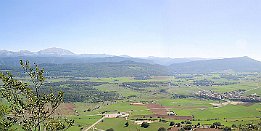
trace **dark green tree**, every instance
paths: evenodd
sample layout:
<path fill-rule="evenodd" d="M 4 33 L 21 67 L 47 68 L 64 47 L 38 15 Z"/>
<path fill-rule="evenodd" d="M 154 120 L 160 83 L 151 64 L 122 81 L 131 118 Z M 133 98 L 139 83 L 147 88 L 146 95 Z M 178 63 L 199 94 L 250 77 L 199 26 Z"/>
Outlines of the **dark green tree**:
<path fill-rule="evenodd" d="M 171 121 L 173 122 L 170 122 L 169 126 L 174 126 L 175 124 L 175 122 Z"/>
<path fill-rule="evenodd" d="M 185 121 L 185 124 L 192 124 L 192 122 L 190 121 Z"/>
<path fill-rule="evenodd" d="M 8 103 L 10 111 L 9 114 L 4 114 L 13 125 L 15 123 L 21 125 L 24 130 L 32 131 L 32 130 L 36 131 L 45 130 L 58 130 L 65 129 L 73 125 L 73 120 L 66 120 L 56 119 L 53 115 L 55 111 L 62 102 L 63 100 L 63 92 L 54 93 L 51 89 L 49 93 L 45 93 L 47 94 L 41 92 L 41 88 L 45 80 L 44 73 L 44 69 L 39 68 L 37 64 L 30 65 L 29 61 L 23 62 L 25 61 L 20 60 L 20 64 L 25 73 L 29 76 L 30 80 L 28 83 L 15 79 L 12 74 L 8 72 L 6 73 L 0 72 L 0 79 L 2 80 L 3 84 L 0 91 L 2 99 L 7 103 Z"/>
<path fill-rule="evenodd" d="M 149 123 L 145 122 L 144 121 L 141 125 L 141 127 L 148 128 L 150 126 Z"/>
<path fill-rule="evenodd" d="M 129 123 L 127 121 L 125 124 L 125 127 L 128 127 L 129 125 Z"/>
<path fill-rule="evenodd" d="M 192 126 L 190 125 L 185 125 L 183 128 L 186 130 L 192 130 Z"/>
<path fill-rule="evenodd" d="M 219 122 L 214 122 L 213 125 L 216 126 L 221 126 L 221 123 Z"/>
<path fill-rule="evenodd" d="M 221 124 L 220 122 L 215 122 L 209 127 L 212 128 L 217 128 L 222 125 Z"/>

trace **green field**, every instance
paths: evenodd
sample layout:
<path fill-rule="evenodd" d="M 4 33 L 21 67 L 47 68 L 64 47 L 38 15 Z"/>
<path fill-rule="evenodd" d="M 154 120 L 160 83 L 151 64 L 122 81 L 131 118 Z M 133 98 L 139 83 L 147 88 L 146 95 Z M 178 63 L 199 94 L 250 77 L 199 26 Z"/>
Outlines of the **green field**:
<path fill-rule="evenodd" d="M 192 124 L 202 123 L 200 125 L 209 125 L 215 122 L 220 122 L 225 126 L 229 126 L 249 123 L 256 123 L 260 122 L 261 114 L 261 103 L 227 103 L 226 101 L 222 101 L 191 98 L 173 99 L 171 94 L 188 95 L 192 96 L 195 92 L 203 90 L 212 90 L 221 93 L 242 89 L 247 90 L 245 96 L 255 93 L 260 94 L 261 88 L 258 87 L 259 83 L 257 78 L 246 78 L 238 80 L 228 80 L 224 78 L 217 79 L 218 74 L 207 75 L 195 76 L 191 78 L 182 78 L 190 75 L 183 75 L 179 78 L 172 76 L 153 77 L 147 80 L 136 80 L 131 77 L 107 78 L 88 78 L 87 81 L 98 82 L 106 82 L 108 83 L 98 86 L 93 87 L 101 91 L 113 91 L 119 93 L 124 99 L 113 102 L 101 103 L 75 103 L 76 109 L 79 113 L 79 116 L 70 116 L 70 118 L 75 119 L 75 126 L 68 130 L 78 130 L 82 127 L 87 127 L 100 118 L 100 113 L 107 111 L 107 113 L 128 112 L 130 115 L 127 120 L 124 118 L 106 118 L 95 126 L 95 128 L 105 130 L 111 128 L 117 131 L 125 130 L 134 131 L 139 130 L 150 131 L 154 131 L 160 127 L 169 128 L 169 122 L 174 121 L 175 123 L 182 122 L 182 120 L 165 119 L 167 122 L 159 122 L 159 118 L 154 119 L 148 128 L 144 128 L 137 124 L 135 124 L 135 119 L 140 118 L 136 116 L 149 115 L 154 114 L 145 106 L 134 106 L 129 103 L 136 102 L 150 103 L 152 102 L 166 107 L 170 111 L 174 111 L 179 116 L 193 116 Z M 134 90 L 131 88 L 120 86 L 125 82 L 166 82 L 177 83 L 178 86 L 145 87 L 140 90 Z M 217 83 L 228 82 L 237 82 L 237 84 L 233 84 L 217 86 L 197 86 L 193 85 L 193 81 L 198 80 L 205 80 L 203 79 L 211 80 Z M 89 112 L 85 112 L 86 109 L 93 108 L 99 104 L 100 108 Z M 128 127 L 123 126 L 126 122 L 130 123 Z M 163 89 L 167 92 L 160 92 L 160 89 Z M 222 105 L 218 107 L 212 106 L 218 104 Z M 134 97 L 127 97 L 129 96 L 136 96 Z M 95 115 L 91 117 L 90 115 Z"/>

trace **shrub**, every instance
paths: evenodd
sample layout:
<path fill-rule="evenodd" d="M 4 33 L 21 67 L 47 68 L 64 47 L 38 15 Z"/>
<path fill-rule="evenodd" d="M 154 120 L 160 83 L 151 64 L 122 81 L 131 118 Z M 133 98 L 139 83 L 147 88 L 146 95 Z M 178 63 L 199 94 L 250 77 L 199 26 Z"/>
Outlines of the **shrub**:
<path fill-rule="evenodd" d="M 129 125 L 129 123 L 127 121 L 125 124 L 125 127 L 128 127 Z"/>
<path fill-rule="evenodd" d="M 176 124 L 173 122 L 174 121 L 170 122 L 169 126 L 174 126 Z"/>
<path fill-rule="evenodd" d="M 141 125 L 141 127 L 148 128 L 149 127 L 149 123 L 145 122 L 144 121 Z"/>

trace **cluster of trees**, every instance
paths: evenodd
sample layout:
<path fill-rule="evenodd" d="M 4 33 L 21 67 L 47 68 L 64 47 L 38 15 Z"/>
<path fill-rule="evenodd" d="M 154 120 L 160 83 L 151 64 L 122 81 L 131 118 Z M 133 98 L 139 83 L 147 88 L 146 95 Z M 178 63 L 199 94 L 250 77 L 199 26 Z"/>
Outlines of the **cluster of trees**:
<path fill-rule="evenodd" d="M 223 125 L 219 122 L 215 122 L 209 127 L 212 128 L 217 128 Z"/>
<path fill-rule="evenodd" d="M 157 83 L 153 82 L 124 82 L 121 84 L 121 86 L 126 87 L 143 88 L 150 87 L 159 87 L 159 85 Z"/>
<path fill-rule="evenodd" d="M 99 86 L 103 84 L 108 84 L 108 82 L 93 82 L 85 81 L 81 81 L 73 80 L 75 81 L 71 80 L 65 80 L 67 81 L 52 82 L 48 83 L 44 83 L 44 86 L 49 86 L 53 87 L 52 86 L 56 87 L 59 86 L 68 85 L 72 87 L 75 86 L 86 86 L 88 87 Z"/>
<path fill-rule="evenodd" d="M 168 86 L 169 84 L 172 85 L 176 85 L 168 82 L 123 82 L 121 85 L 121 86 L 126 87 L 132 88 L 130 87 L 136 88 L 140 88 L 153 87 Z"/>
<path fill-rule="evenodd" d="M 69 80 L 71 81 L 65 81 L 49 83 L 44 84 L 44 87 L 42 91 L 44 93 L 49 92 L 48 87 L 51 86 L 53 87 L 52 90 L 57 91 L 61 90 L 62 91 L 64 92 L 64 101 L 67 102 L 92 102 L 90 103 L 109 101 L 114 101 L 120 98 L 120 96 L 118 93 L 110 91 L 110 92 L 99 91 L 98 89 L 92 87 L 94 86 L 98 86 L 104 84 L 106 84 L 106 82 L 89 82 L 77 81 L 73 81 Z"/>
<path fill-rule="evenodd" d="M 190 95 L 185 95 L 173 94 L 171 98 L 173 99 L 177 99 L 190 98 L 194 98 L 196 96 L 192 95 L 194 96 Z"/>
<path fill-rule="evenodd" d="M 261 128 L 261 122 L 260 122 L 256 124 L 251 123 L 245 124 L 241 124 L 237 125 L 233 124 L 232 127 L 232 128 L 237 129 L 244 131 L 255 130 L 260 130 Z"/>
<path fill-rule="evenodd" d="M 135 76 L 134 79 L 137 80 L 147 80 L 152 78 L 149 76 Z"/>
<path fill-rule="evenodd" d="M 255 124 L 252 123 L 248 124 L 241 124 L 237 125 L 233 124 L 232 127 L 225 127 L 219 122 L 215 122 L 211 124 L 209 128 L 213 128 L 225 131 L 230 131 L 236 129 L 244 131 L 255 130 L 260 130 L 261 128 L 261 123 Z M 180 128 L 178 130 L 180 131 L 191 130 L 202 127 L 200 123 L 193 125 L 191 121 L 182 121 L 179 123 L 175 123 L 174 121 L 170 121 L 169 124 L 169 128 L 162 127 L 158 128 L 158 131 L 166 131 L 171 129 L 171 127 L 176 127 Z M 143 122 L 140 126 L 144 128 L 147 128 L 151 125 L 147 122 Z M 127 121 L 124 125 L 124 127 L 128 127 L 129 125 L 129 123 Z M 162 122 L 166 123 L 168 121 L 160 119 L 160 122 Z M 109 131 L 114 130 L 111 128 L 107 130 Z M 136 119 L 139 120 L 148 120 L 146 119 Z"/>
<path fill-rule="evenodd" d="M 204 79 L 202 80 L 195 80 L 193 83 L 194 85 L 199 86 L 212 86 L 214 83 L 215 82 L 210 80 Z"/>
<path fill-rule="evenodd" d="M 204 79 L 202 80 L 195 80 L 193 83 L 194 85 L 199 86 L 220 86 L 229 85 L 236 84 L 239 82 L 220 82 L 218 83 L 211 80 Z"/>
<path fill-rule="evenodd" d="M 178 79 L 189 79 L 193 80 L 194 78 L 195 77 L 191 74 L 192 75 L 175 75 L 175 78 Z"/>
<path fill-rule="evenodd" d="M 108 101 L 114 101 L 120 99 L 120 95 L 116 92 L 110 91 L 111 92 L 99 91 L 98 89 L 90 87 L 78 86 L 74 86 L 76 87 L 56 87 L 51 90 L 55 90 L 54 91 L 60 90 L 64 92 L 64 102 L 88 102 L 92 103 Z M 45 90 L 43 90 L 44 93 L 50 91 L 45 88 Z"/>
<path fill-rule="evenodd" d="M 232 80 L 238 81 L 240 78 L 244 78 L 242 76 L 238 76 L 227 74 L 222 74 L 221 73 L 220 78 L 226 79 L 231 81 Z"/>

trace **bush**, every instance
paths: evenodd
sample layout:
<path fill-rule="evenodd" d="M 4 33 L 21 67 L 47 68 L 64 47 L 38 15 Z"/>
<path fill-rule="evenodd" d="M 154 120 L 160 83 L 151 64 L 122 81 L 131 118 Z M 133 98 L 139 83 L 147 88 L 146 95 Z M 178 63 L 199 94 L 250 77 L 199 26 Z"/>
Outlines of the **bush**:
<path fill-rule="evenodd" d="M 221 126 L 221 123 L 219 122 L 214 122 L 213 125 L 216 126 Z"/>
<path fill-rule="evenodd" d="M 215 128 L 215 125 L 211 125 L 210 128 Z"/>
<path fill-rule="evenodd" d="M 174 121 L 170 122 L 169 126 L 174 126 L 176 124 L 173 122 Z"/>
<path fill-rule="evenodd" d="M 161 122 L 166 123 L 167 121 L 163 119 L 159 122 Z"/>
<path fill-rule="evenodd" d="M 129 125 L 129 123 L 127 121 L 125 124 L 125 127 L 128 127 Z"/>
<path fill-rule="evenodd" d="M 183 129 L 188 130 L 192 130 L 192 126 L 191 125 L 187 125 L 183 127 L 185 128 Z"/>
<path fill-rule="evenodd" d="M 148 128 L 149 127 L 149 123 L 145 122 L 144 121 L 141 125 L 141 127 Z"/>
<path fill-rule="evenodd" d="M 186 124 L 192 124 L 192 122 L 190 121 L 185 121 Z"/>

